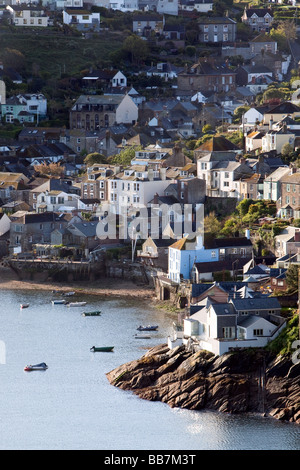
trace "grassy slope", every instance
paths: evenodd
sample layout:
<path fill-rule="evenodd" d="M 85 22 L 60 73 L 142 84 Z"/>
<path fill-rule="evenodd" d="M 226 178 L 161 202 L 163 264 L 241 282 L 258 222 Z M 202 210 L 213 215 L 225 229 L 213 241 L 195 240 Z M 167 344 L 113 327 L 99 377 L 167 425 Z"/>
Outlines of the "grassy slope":
<path fill-rule="evenodd" d="M 122 36 L 117 34 L 104 32 L 90 39 L 84 39 L 80 36 L 70 36 L 57 32 L 50 28 L 31 31 L 16 28 L 12 29 L 2 27 L 0 30 L 0 39 L 1 49 L 7 48 L 16 49 L 23 53 L 26 58 L 27 68 L 30 74 L 32 64 L 36 64 L 40 67 L 40 71 L 50 73 L 52 77 L 59 77 L 61 72 L 65 71 L 69 75 L 74 75 L 92 64 L 108 60 L 109 54 L 122 47 Z"/>

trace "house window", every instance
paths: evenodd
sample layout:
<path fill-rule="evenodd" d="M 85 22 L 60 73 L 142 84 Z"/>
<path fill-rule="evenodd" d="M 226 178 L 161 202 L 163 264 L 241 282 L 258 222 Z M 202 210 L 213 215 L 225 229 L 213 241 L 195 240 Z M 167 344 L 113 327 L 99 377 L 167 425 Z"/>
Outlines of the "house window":
<path fill-rule="evenodd" d="M 212 250 L 211 255 L 212 258 L 215 258 L 216 256 L 216 251 L 214 250 Z"/>
<path fill-rule="evenodd" d="M 253 336 L 263 336 L 263 329 L 254 329 L 253 332 Z"/>
<path fill-rule="evenodd" d="M 235 328 L 233 327 L 224 327 L 223 330 L 223 337 L 227 339 L 234 339 L 235 337 Z"/>

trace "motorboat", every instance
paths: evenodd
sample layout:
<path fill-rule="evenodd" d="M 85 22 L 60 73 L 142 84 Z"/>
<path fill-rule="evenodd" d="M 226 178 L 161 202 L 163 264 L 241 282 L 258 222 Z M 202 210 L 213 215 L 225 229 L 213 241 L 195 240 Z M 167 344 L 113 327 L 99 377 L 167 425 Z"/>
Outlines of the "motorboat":
<path fill-rule="evenodd" d="M 67 307 L 81 307 L 86 305 L 88 303 L 86 302 L 72 302 L 74 303 L 70 302 L 72 303 L 67 303 Z"/>
<path fill-rule="evenodd" d="M 113 351 L 114 347 L 114 346 L 101 347 L 97 347 L 93 346 L 90 350 L 92 352 L 109 352 Z"/>
<path fill-rule="evenodd" d="M 66 304 L 66 301 L 64 300 L 56 299 L 58 300 L 54 300 L 50 301 L 52 302 L 52 305 L 62 305 Z"/>
<path fill-rule="evenodd" d="M 135 338 L 136 339 L 151 339 L 151 336 L 149 335 L 137 335 L 136 333 Z"/>
<path fill-rule="evenodd" d="M 20 307 L 22 309 L 28 308 L 29 306 L 29 304 L 21 304 Z"/>
<path fill-rule="evenodd" d="M 68 292 L 64 294 L 64 296 L 68 296 L 67 297 L 75 295 L 75 292 Z"/>
<path fill-rule="evenodd" d="M 139 331 L 156 331 L 158 329 L 158 325 L 156 325 L 150 326 L 152 325 L 145 326 L 141 326 L 141 325 L 136 329 Z"/>
<path fill-rule="evenodd" d="M 100 316 L 101 312 L 102 311 L 94 311 L 92 312 L 84 312 L 83 311 L 82 316 L 86 317 L 89 316 Z"/>
<path fill-rule="evenodd" d="M 48 367 L 46 363 L 39 363 L 41 364 L 31 365 L 27 365 L 24 369 L 24 371 L 44 371 L 48 369 Z"/>

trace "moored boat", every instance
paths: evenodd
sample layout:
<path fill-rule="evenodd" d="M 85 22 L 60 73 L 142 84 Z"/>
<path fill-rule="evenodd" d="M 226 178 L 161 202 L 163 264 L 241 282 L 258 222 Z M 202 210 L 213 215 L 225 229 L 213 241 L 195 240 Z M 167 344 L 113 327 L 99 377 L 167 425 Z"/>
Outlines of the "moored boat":
<path fill-rule="evenodd" d="M 46 363 L 39 363 L 41 364 L 31 365 L 27 365 L 24 369 L 24 371 L 43 371 L 48 369 L 48 367 Z"/>
<path fill-rule="evenodd" d="M 74 302 L 72 303 L 67 303 L 67 307 L 81 307 L 86 305 L 88 303 L 86 302 Z"/>
<path fill-rule="evenodd" d="M 83 311 L 82 316 L 86 317 L 87 316 L 100 316 L 101 312 L 102 311 L 94 311 L 92 312 L 84 312 Z"/>
<path fill-rule="evenodd" d="M 75 292 L 68 292 L 63 294 L 65 295 L 63 296 L 67 296 L 67 297 L 75 295 Z"/>
<path fill-rule="evenodd" d="M 136 333 L 135 338 L 136 339 L 151 339 L 151 336 L 149 335 L 137 335 Z"/>
<path fill-rule="evenodd" d="M 142 326 L 141 325 L 136 329 L 139 331 L 156 331 L 158 329 L 158 325 L 154 325 Z"/>
<path fill-rule="evenodd" d="M 114 346 L 101 347 L 97 347 L 93 346 L 90 350 L 92 352 L 109 352 L 113 351 L 114 347 Z"/>
<path fill-rule="evenodd" d="M 20 307 L 22 309 L 28 308 L 29 306 L 29 304 L 21 304 Z"/>
<path fill-rule="evenodd" d="M 62 305 L 66 304 L 66 301 L 64 300 L 56 299 L 58 300 L 54 300 L 50 301 L 52 302 L 52 305 Z"/>

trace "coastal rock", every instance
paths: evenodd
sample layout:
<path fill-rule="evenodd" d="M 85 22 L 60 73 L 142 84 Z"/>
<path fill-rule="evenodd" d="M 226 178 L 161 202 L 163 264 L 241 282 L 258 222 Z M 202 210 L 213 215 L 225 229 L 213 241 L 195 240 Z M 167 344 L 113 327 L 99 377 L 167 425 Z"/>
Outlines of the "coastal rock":
<path fill-rule="evenodd" d="M 292 364 L 288 358 L 275 358 L 263 350 L 243 350 L 231 352 L 218 357 L 206 351 L 191 352 L 182 345 L 170 351 L 166 344 L 162 344 L 155 347 L 146 352 L 139 360 L 135 360 L 120 366 L 107 374 L 107 378 L 111 384 L 124 390 L 131 390 L 140 398 L 152 401 L 161 401 L 172 407 L 178 407 L 193 410 L 209 409 L 229 413 L 259 412 L 273 417 L 280 420 L 286 420 L 300 424 L 300 389 L 299 366 Z"/>

